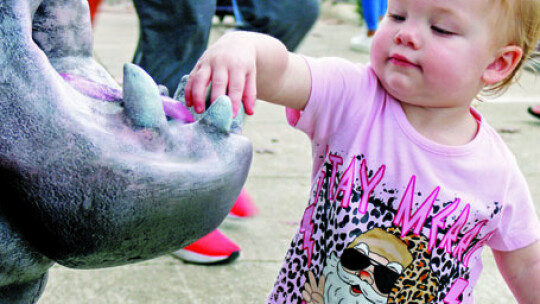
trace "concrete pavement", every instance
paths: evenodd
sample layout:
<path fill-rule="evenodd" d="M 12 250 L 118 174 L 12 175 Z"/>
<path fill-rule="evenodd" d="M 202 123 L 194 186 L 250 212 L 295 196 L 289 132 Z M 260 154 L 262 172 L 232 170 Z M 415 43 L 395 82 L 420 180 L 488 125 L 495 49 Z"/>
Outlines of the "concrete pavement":
<path fill-rule="evenodd" d="M 260 101 L 256 107 L 256 114 L 248 119 L 244 128 L 244 135 L 252 140 L 255 151 L 252 166 L 246 187 L 255 200 L 260 210 L 259 216 L 244 220 L 226 219 L 219 228 L 242 247 L 240 259 L 230 265 L 214 266 L 198 266 L 185 264 L 169 255 L 141 263 L 119 267 L 91 270 L 73 270 L 57 265 L 53 266 L 45 292 L 38 304 L 79 304 L 94 303 L 106 304 L 229 303 L 263 303 L 278 272 L 292 236 L 296 230 L 303 213 L 310 185 L 310 145 L 307 137 L 286 124 L 283 108 Z M 540 149 L 540 121 L 529 116 L 525 111 L 528 105 L 540 102 L 540 80 L 525 72 L 521 86 L 514 86 L 497 101 L 478 104 L 478 109 L 494 127 L 500 130 L 504 139 L 515 153 L 529 183 L 540 215 L 540 162 L 536 162 Z M 105 4 L 96 21 L 95 42 L 96 56 L 119 81 L 122 77 L 122 64 L 130 61 L 136 44 L 138 25 L 134 10 L 130 2 L 116 1 L 115 5 Z M 355 23 L 356 17 L 352 6 L 344 4 L 330 6 L 326 0 L 321 18 L 298 51 L 311 56 L 340 56 L 355 61 L 367 62 L 368 56 L 350 51 L 348 47 L 349 39 L 360 31 Z M 485 250 L 485 270 L 476 291 L 476 303 L 516 303 L 498 272 L 490 252 Z M 212 33 L 213 40 L 230 27 L 230 21 L 226 21 L 227 25 L 216 25 Z"/>

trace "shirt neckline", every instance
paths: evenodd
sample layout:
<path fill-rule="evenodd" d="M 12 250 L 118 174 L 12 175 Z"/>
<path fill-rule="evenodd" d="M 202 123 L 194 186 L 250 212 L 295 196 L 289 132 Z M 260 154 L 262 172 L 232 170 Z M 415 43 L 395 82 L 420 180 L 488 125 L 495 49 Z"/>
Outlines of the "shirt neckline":
<path fill-rule="evenodd" d="M 453 146 L 441 144 L 427 138 L 421 134 L 411 125 L 406 116 L 403 109 L 398 101 L 388 94 L 386 94 L 387 98 L 386 98 L 388 106 L 398 125 L 407 138 L 416 145 L 425 150 L 431 153 L 449 156 L 460 156 L 472 153 L 483 140 L 485 136 L 485 123 L 483 118 L 477 110 L 471 107 L 470 109 L 471 113 L 478 123 L 478 128 L 475 137 L 469 142 L 463 145 Z"/>

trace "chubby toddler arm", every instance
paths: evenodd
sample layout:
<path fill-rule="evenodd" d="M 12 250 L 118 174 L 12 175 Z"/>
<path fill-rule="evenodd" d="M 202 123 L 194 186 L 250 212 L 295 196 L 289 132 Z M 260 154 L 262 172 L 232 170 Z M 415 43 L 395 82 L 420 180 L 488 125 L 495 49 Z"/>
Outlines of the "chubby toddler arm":
<path fill-rule="evenodd" d="M 238 31 L 225 34 L 203 54 L 190 74 L 189 80 L 185 88 L 186 106 L 193 106 L 197 113 L 202 113 L 204 109 L 204 103 L 208 85 L 211 84 L 211 100 L 215 100 L 219 95 L 228 94 L 233 104 L 233 112 L 237 113 L 240 103 L 243 103 L 246 113 L 252 115 L 253 111 L 255 100 L 260 99 L 298 109 L 303 109 L 307 102 L 311 89 L 311 81 L 309 69 L 304 59 L 300 56 L 290 53 L 280 41 L 267 35 L 249 32 Z"/>
<path fill-rule="evenodd" d="M 493 250 L 494 256 L 501 273 L 515 297 L 520 304 L 528 304 L 539 303 L 540 295 L 540 240 L 531 245 L 514 251 L 506 252 Z"/>

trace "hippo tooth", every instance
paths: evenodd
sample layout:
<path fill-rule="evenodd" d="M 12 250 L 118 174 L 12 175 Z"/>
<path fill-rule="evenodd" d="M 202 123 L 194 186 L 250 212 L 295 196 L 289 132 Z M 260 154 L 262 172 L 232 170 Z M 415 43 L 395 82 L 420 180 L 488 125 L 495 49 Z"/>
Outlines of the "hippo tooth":
<path fill-rule="evenodd" d="M 231 131 L 232 133 L 241 134 L 242 128 L 244 121 L 245 117 L 245 113 L 244 108 L 242 104 L 240 104 L 236 117 L 234 117 L 231 128 Z"/>
<path fill-rule="evenodd" d="M 241 103 L 237 114 L 234 118 L 231 126 L 230 131 L 234 133 L 241 133 L 241 129 L 243 125 L 245 117 L 245 113 L 243 105 Z M 189 75 L 184 75 L 181 79 L 173 97 L 173 99 L 182 102 L 185 106 L 185 91 L 184 89 L 189 79 Z M 198 120 L 202 118 L 204 114 L 199 114 L 195 112 L 193 108 L 189 109 L 195 120 Z M 209 108 L 210 106 L 209 97 L 210 95 L 208 91 L 206 103 L 206 107 Z"/>
<path fill-rule="evenodd" d="M 232 116 L 232 105 L 230 100 L 228 96 L 222 95 L 216 99 L 208 109 L 202 116 L 201 121 L 208 124 L 212 125 L 220 131 L 224 133 L 230 133 L 233 119 Z"/>
<path fill-rule="evenodd" d="M 173 96 L 173 98 L 184 103 L 185 105 L 185 92 L 184 90 L 189 78 L 189 75 L 184 75 L 181 79 Z"/>
<path fill-rule="evenodd" d="M 160 93 L 157 85 L 149 75 L 140 67 L 130 63 L 124 64 L 124 75 L 123 96 L 125 112 L 135 126 L 150 128 L 156 128 L 161 129 L 166 127 L 167 123 L 165 113 L 163 109 Z"/>
<path fill-rule="evenodd" d="M 186 105 L 185 98 L 185 87 L 187 84 L 189 77 L 189 75 L 184 75 L 181 79 L 173 96 L 173 99 L 178 101 L 182 103 L 184 105 Z M 193 107 L 190 107 L 189 110 L 194 118 L 195 120 L 199 120 L 202 116 L 202 114 L 199 114 L 195 112 Z"/>
<path fill-rule="evenodd" d="M 167 87 L 163 85 L 159 84 L 158 85 L 158 89 L 160 93 L 160 95 L 165 96 L 169 96 L 169 91 Z"/>

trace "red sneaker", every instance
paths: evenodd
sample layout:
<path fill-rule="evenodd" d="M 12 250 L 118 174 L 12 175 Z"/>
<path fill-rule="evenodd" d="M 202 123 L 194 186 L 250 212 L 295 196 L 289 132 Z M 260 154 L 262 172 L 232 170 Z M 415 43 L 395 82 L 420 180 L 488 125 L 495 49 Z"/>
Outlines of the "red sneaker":
<path fill-rule="evenodd" d="M 174 256 L 179 258 L 188 263 L 210 265 L 230 263 L 238 258 L 240 254 L 240 247 L 218 230 L 216 229 L 190 245 L 172 253 Z"/>
<path fill-rule="evenodd" d="M 245 218 L 254 216 L 258 213 L 258 209 L 255 204 L 251 197 L 243 187 L 235 203 L 229 213 L 229 217 L 240 218 Z"/>
<path fill-rule="evenodd" d="M 94 24 L 95 17 L 98 11 L 98 9 L 102 1 L 103 0 L 88 0 L 90 11 L 90 15 L 92 24 Z"/>

